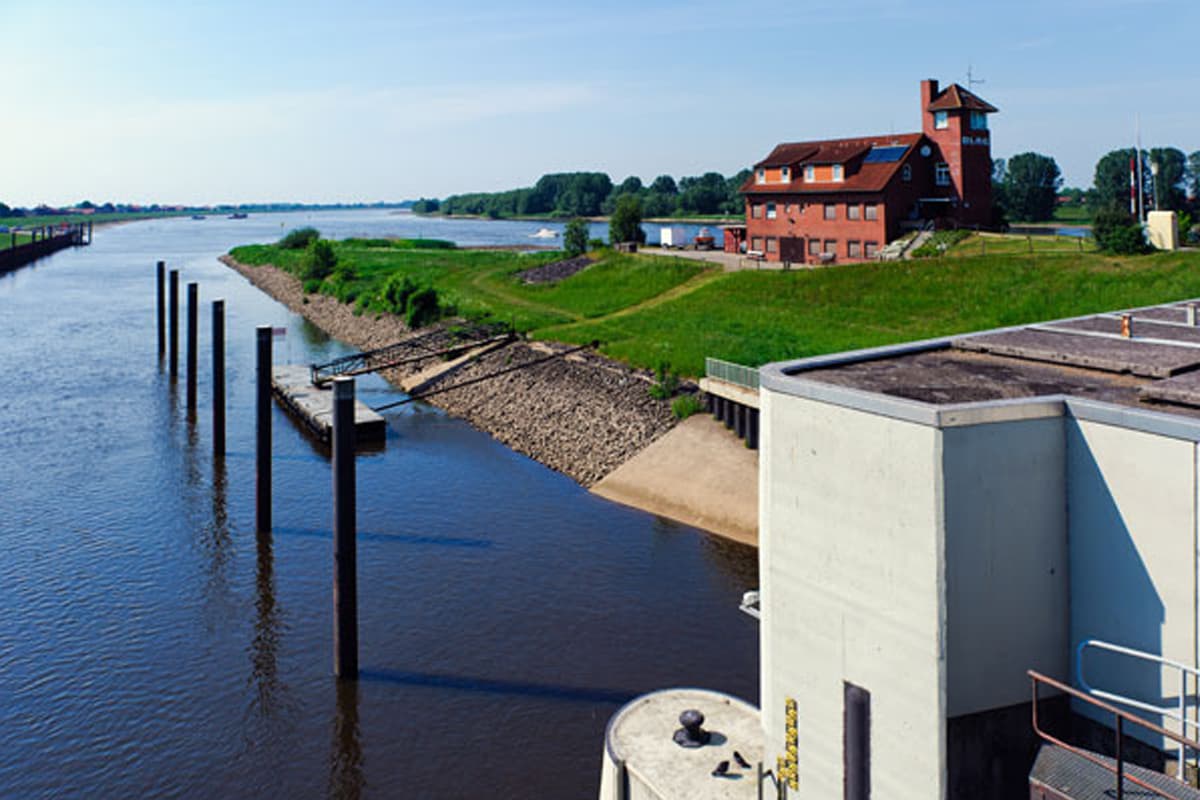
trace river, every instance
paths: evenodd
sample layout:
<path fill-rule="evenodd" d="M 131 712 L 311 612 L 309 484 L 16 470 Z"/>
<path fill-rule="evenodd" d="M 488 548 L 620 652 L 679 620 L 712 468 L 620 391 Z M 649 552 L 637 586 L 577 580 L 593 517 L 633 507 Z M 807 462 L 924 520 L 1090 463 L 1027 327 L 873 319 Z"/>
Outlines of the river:
<path fill-rule="evenodd" d="M 215 261 L 234 244 L 272 240 L 289 228 L 312 223 L 328 236 L 418 234 L 473 244 L 520 243 L 537 223 L 435 220 L 370 211 L 254 215 L 248 220 L 156 220 L 97 230 L 93 246 L 67 250 L 0 278 L 0 496 L 0 790 L 5 797 L 216 797 L 593 798 L 597 792 L 604 723 L 626 698 L 664 686 L 701 685 L 757 701 L 757 626 L 736 609 L 740 594 L 757 585 L 755 551 L 684 526 L 609 503 L 432 407 L 416 404 L 389 411 L 386 449 L 358 458 L 360 682 L 339 685 L 332 676 L 330 469 L 328 459 L 277 406 L 274 410 L 274 530 L 261 539 L 253 533 L 254 329 L 260 323 L 287 329 L 275 347 L 275 362 L 312 362 L 349 351 Z M 156 355 L 153 263 L 159 258 L 182 271 L 181 280 L 200 283 L 200 416 L 191 422 L 184 411 L 183 376 L 173 386 Z M 219 296 L 228 302 L 228 457 L 213 460 L 209 415 L 209 303 Z M 358 381 L 359 396 L 377 406 L 402 395 L 370 375 Z"/>

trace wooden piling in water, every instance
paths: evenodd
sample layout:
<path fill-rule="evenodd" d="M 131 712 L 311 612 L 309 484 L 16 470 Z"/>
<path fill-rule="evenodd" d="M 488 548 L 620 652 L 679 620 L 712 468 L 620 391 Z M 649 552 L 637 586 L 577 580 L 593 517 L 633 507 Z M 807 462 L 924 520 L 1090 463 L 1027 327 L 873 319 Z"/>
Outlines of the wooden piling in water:
<path fill-rule="evenodd" d="M 160 361 L 166 354 L 165 283 L 165 261 L 159 260 L 156 266 L 156 295 L 157 301 L 156 306 L 157 336 L 158 354 Z"/>
<path fill-rule="evenodd" d="M 256 532 L 267 533 L 271 531 L 271 453 L 272 447 L 271 414 L 272 326 L 259 326 L 256 330 L 256 362 L 257 366 L 256 393 Z"/>
<path fill-rule="evenodd" d="M 172 379 L 176 378 L 178 373 L 178 305 L 179 301 L 178 294 L 179 270 L 171 270 L 169 276 L 169 374 Z"/>
<path fill-rule="evenodd" d="M 225 309 L 224 299 L 213 300 L 212 307 L 212 396 L 213 448 L 214 456 L 223 457 L 226 451 L 225 436 Z"/>
<path fill-rule="evenodd" d="M 189 417 L 194 416 L 197 407 L 198 319 L 198 284 L 190 281 L 187 285 L 187 319 L 186 352 L 187 379 L 186 390 L 186 401 Z"/>
<path fill-rule="evenodd" d="M 355 385 L 353 377 L 334 378 L 332 467 L 333 483 L 333 545 L 334 675 L 344 679 L 357 679 L 358 673 L 356 540 L 355 425 Z"/>

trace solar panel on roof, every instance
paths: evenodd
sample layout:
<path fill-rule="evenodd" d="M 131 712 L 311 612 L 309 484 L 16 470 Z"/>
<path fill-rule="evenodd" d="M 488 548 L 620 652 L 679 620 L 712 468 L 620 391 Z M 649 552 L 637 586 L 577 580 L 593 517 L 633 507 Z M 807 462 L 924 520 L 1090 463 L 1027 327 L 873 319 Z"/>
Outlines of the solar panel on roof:
<path fill-rule="evenodd" d="M 864 163 L 893 163 L 901 159 L 908 148 L 905 146 L 885 146 L 883 147 L 874 147 L 869 151 L 864 160 Z"/>

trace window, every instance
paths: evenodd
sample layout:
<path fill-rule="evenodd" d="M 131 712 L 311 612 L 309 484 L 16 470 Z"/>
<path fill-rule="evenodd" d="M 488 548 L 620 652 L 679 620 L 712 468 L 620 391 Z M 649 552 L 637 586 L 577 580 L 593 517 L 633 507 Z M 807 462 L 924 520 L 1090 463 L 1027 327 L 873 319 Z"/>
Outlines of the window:
<path fill-rule="evenodd" d="M 766 240 L 766 251 L 769 253 L 774 253 L 778 252 L 778 242 L 777 238 L 773 237 L 768 237 Z"/>
<path fill-rule="evenodd" d="M 790 182 L 790 168 L 787 166 L 783 166 L 781 169 L 781 180 L 784 182 Z"/>
<path fill-rule="evenodd" d="M 870 778 L 870 692 L 848 682 L 844 682 L 843 752 L 844 758 L 844 800 L 869 800 L 871 795 Z"/>
<path fill-rule="evenodd" d="M 861 207 L 857 204 L 847 204 L 846 211 L 847 209 L 847 220 L 856 220 L 860 219 L 861 211 Z"/>
<path fill-rule="evenodd" d="M 772 202 L 766 204 L 766 219 L 776 219 L 777 215 L 776 204 Z"/>
<path fill-rule="evenodd" d="M 824 219 L 829 220 L 836 220 L 836 204 L 828 203 L 824 205 Z"/>
<path fill-rule="evenodd" d="M 757 183 L 766 183 L 766 172 L 765 168 L 759 168 L 757 171 Z"/>
<path fill-rule="evenodd" d="M 878 243 L 871 241 L 864 242 L 864 255 L 868 258 L 874 258 L 878 251 Z"/>
<path fill-rule="evenodd" d="M 949 165 L 943 162 L 938 162 L 935 167 L 935 181 L 938 186 L 949 186 L 951 182 Z"/>
<path fill-rule="evenodd" d="M 972 111 L 970 117 L 970 127 L 975 130 L 987 130 L 987 117 L 986 113 L 978 111 Z"/>
<path fill-rule="evenodd" d="M 753 237 L 751 240 L 751 250 L 757 252 L 761 253 L 763 250 L 763 237 Z"/>
<path fill-rule="evenodd" d="M 825 240 L 824 243 L 823 252 L 831 255 L 836 253 L 837 245 L 836 240 Z"/>
<path fill-rule="evenodd" d="M 843 171 L 843 165 L 839 164 L 835 164 L 832 168 L 832 181 L 839 182 L 843 181 L 844 172 Z"/>
<path fill-rule="evenodd" d="M 815 181 L 815 167 L 811 165 L 805 166 L 804 176 L 804 180 L 810 182 Z"/>
<path fill-rule="evenodd" d="M 751 205 L 751 217 L 755 219 L 761 219 L 763 215 L 763 208 L 762 204 L 756 203 Z"/>
<path fill-rule="evenodd" d="M 862 254 L 861 242 L 852 240 L 847 242 L 847 256 L 850 258 L 861 258 Z"/>
<path fill-rule="evenodd" d="M 912 168 L 910 164 L 904 164 L 902 168 L 902 180 L 907 182 L 911 181 L 912 175 Z"/>
<path fill-rule="evenodd" d="M 934 115 L 934 128 L 939 130 L 946 129 L 949 127 L 948 121 L 949 119 L 947 111 L 936 111 Z"/>
<path fill-rule="evenodd" d="M 869 203 L 864 206 L 864 217 L 866 220 L 873 221 L 878 219 L 878 205 L 873 203 Z"/>
<path fill-rule="evenodd" d="M 813 238 L 808 240 L 808 252 L 810 256 L 819 256 L 821 252 L 821 240 Z"/>

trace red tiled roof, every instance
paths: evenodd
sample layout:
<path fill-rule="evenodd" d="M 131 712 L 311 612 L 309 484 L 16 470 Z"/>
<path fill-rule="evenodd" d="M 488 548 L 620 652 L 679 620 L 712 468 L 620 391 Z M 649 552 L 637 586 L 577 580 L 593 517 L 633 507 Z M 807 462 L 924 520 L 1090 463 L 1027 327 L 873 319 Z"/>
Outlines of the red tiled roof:
<path fill-rule="evenodd" d="M 930 103 L 927 110 L 932 111 L 965 109 L 979 111 L 987 113 L 994 113 L 999 110 L 968 90 L 956 84 L 952 84 L 940 93 Z"/>
<path fill-rule="evenodd" d="M 792 167 L 792 182 L 760 184 L 753 173 L 739 190 L 745 194 L 873 192 L 883 190 L 910 151 L 923 138 L 921 133 L 903 134 L 780 144 L 763 160 L 755 164 L 755 168 L 786 166 Z M 859 163 L 856 169 L 848 169 L 843 182 L 805 183 L 802 179 L 802 171 L 794 167 L 807 165 L 848 164 L 862 156 L 875 146 L 881 147 L 902 146 L 907 148 L 903 156 L 892 162 Z"/>

